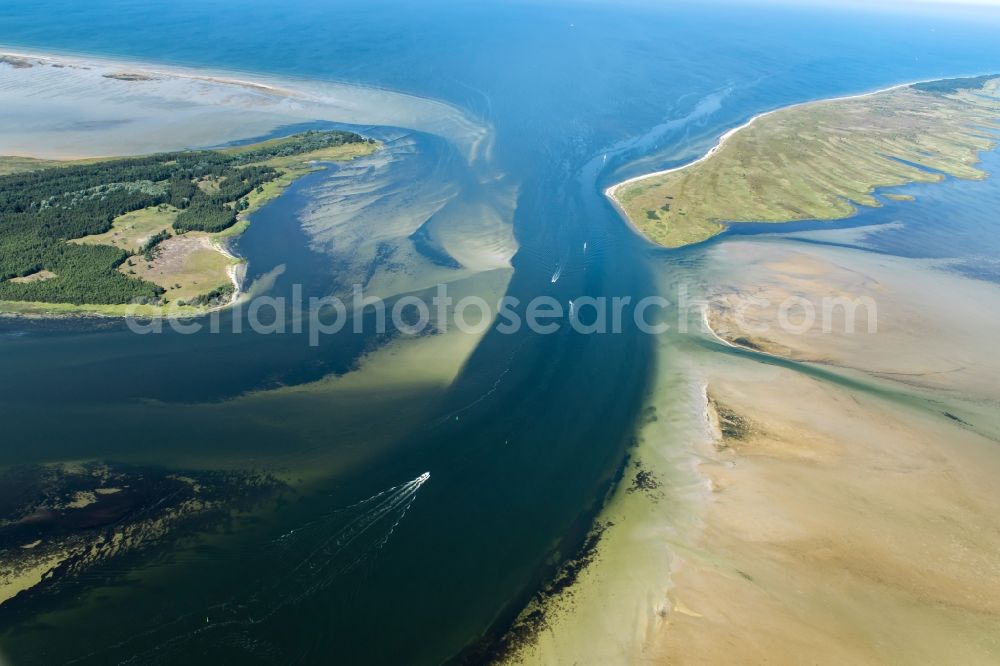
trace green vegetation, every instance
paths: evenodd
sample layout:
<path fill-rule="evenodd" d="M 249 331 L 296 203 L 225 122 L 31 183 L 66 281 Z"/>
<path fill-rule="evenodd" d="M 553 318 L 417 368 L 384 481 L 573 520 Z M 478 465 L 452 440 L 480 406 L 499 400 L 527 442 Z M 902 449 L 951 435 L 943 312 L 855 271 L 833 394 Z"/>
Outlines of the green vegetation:
<path fill-rule="evenodd" d="M 134 278 L 149 281 L 164 288 L 163 301 L 175 306 L 183 302 L 193 302 L 196 297 L 223 285 L 232 285 L 231 271 L 241 262 L 220 249 L 220 244 L 214 241 L 211 235 L 200 232 L 189 232 L 168 238 L 156 246 L 153 258 L 148 260 L 138 256 L 130 258 L 119 270 Z"/>
<path fill-rule="evenodd" d="M 188 301 L 182 301 L 178 303 L 181 305 L 195 306 L 199 307 L 220 305 L 228 301 L 231 297 L 233 292 L 233 287 L 231 283 L 217 288 L 205 294 L 199 295 Z"/>
<path fill-rule="evenodd" d="M 314 131 L 268 142 L 220 150 L 175 152 L 135 158 L 102 160 L 19 172 L 0 177 L 0 301 L 113 305 L 140 301 L 156 303 L 166 291 L 163 286 L 138 276 L 136 270 L 119 270 L 136 253 L 151 261 L 155 250 L 169 239 L 168 226 L 180 233 L 194 231 L 217 232 L 233 227 L 239 214 L 270 190 L 271 196 L 281 190 L 266 187 L 277 181 L 287 182 L 281 166 L 292 159 L 351 147 L 355 155 L 372 150 L 375 143 L 354 133 L 335 131 Z M 147 235 L 142 242 L 135 236 L 116 244 L 114 225 L 128 216 L 144 216 Z M 44 271 L 57 277 L 43 280 L 16 280 Z"/>
<path fill-rule="evenodd" d="M 179 215 L 173 225 L 177 231 L 188 231 L 193 230 L 211 232 L 218 232 L 230 227 L 236 222 L 237 212 L 234 207 L 223 204 L 199 203 L 193 205 Z"/>
<path fill-rule="evenodd" d="M 133 254 L 142 253 L 144 245 L 155 235 L 169 230 L 180 211 L 166 204 L 134 211 L 118 217 L 113 221 L 111 229 L 104 233 L 71 240 L 74 243 L 118 246 Z"/>
<path fill-rule="evenodd" d="M 998 78 L 1000 75 L 993 74 L 974 77 L 947 79 L 913 84 L 913 88 L 920 91 L 943 94 L 947 94 L 956 93 L 963 90 L 980 90 L 991 80 Z"/>
<path fill-rule="evenodd" d="M 148 261 L 152 261 L 154 258 L 155 251 L 158 245 L 172 236 L 165 230 L 157 233 L 146 242 L 141 249 L 141 252 L 144 258 Z"/>
<path fill-rule="evenodd" d="M 54 161 L 23 157 L 11 156 L 0 156 L 0 176 L 21 172 L 30 171 L 58 165 L 59 163 Z"/>
<path fill-rule="evenodd" d="M 624 184 L 611 191 L 629 219 L 650 240 L 671 248 L 703 241 L 724 231 L 729 222 L 782 222 L 813 219 L 839 219 L 852 215 L 858 206 L 880 206 L 873 192 L 878 188 L 942 180 L 940 172 L 957 178 L 978 179 L 986 175 L 975 167 L 981 151 L 994 148 L 1000 113 L 1000 89 L 994 76 L 915 85 L 860 97 L 823 101 L 787 108 L 762 116 L 734 133 L 708 158 L 690 166 Z M 887 197 L 903 201 L 903 195 Z"/>

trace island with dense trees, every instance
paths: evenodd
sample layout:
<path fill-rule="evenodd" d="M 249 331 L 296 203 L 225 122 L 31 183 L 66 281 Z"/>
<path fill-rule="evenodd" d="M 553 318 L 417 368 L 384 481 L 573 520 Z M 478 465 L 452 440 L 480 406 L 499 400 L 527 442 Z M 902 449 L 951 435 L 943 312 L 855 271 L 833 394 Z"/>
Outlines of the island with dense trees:
<path fill-rule="evenodd" d="M 239 228 L 236 223 L 321 161 L 350 159 L 376 150 L 375 142 L 350 131 L 311 131 L 260 143 L 215 150 L 180 151 L 146 156 L 61 163 L 53 167 L 50 162 L 19 161 L 14 173 L 0 176 L 0 312 L 54 313 L 83 311 L 119 315 L 127 304 L 144 303 L 146 313 L 170 304 L 198 310 L 219 303 L 218 295 L 232 295 L 231 268 L 237 261 L 220 242 Z M 157 270 L 158 259 L 172 251 L 187 259 L 200 253 L 212 255 L 212 261 L 171 261 L 171 270 Z M 197 274 L 185 270 L 185 263 L 198 266 Z"/>

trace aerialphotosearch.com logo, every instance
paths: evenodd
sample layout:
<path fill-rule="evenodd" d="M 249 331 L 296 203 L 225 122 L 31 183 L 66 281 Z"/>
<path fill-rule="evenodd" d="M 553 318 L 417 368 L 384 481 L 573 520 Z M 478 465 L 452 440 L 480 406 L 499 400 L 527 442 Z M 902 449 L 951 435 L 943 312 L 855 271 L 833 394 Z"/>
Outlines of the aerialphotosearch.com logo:
<path fill-rule="evenodd" d="M 455 300 L 446 284 L 438 284 L 430 299 L 409 294 L 389 301 L 365 295 L 361 285 L 354 285 L 347 301 L 336 296 L 304 298 L 301 285 L 292 285 L 290 296 L 257 296 L 195 318 L 167 307 L 162 317 L 144 317 L 133 313 L 125 318 L 129 329 L 136 334 L 161 333 L 168 330 L 181 334 L 250 332 L 261 335 L 307 335 L 309 346 L 318 346 L 322 338 L 344 332 L 383 335 L 392 331 L 408 336 L 447 332 L 452 326 L 465 333 L 480 334 L 491 328 L 502 334 L 515 334 L 526 328 L 537 335 L 550 335 L 569 327 L 578 334 L 619 334 L 629 329 L 656 336 L 672 329 L 685 333 L 693 326 L 707 326 L 707 313 L 714 306 L 728 313 L 739 331 L 761 334 L 771 328 L 770 318 L 783 331 L 800 336 L 817 328 L 826 334 L 836 329 L 854 334 L 858 316 L 863 311 L 867 319 L 865 330 L 873 334 L 877 327 L 877 306 L 869 297 L 825 299 L 818 305 L 795 295 L 776 305 L 756 297 L 742 298 L 731 296 L 710 300 L 692 298 L 685 284 L 678 285 L 674 302 L 658 294 L 637 298 L 629 296 L 584 296 L 562 301 L 546 294 L 523 301 L 507 294 L 492 304 L 480 296 L 467 295 Z"/>

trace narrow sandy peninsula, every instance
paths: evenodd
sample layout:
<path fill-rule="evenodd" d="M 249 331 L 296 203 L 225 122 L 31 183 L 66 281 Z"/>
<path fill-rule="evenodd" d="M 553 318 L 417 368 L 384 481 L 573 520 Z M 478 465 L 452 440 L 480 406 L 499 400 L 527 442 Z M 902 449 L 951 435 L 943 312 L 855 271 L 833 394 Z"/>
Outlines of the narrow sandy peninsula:
<path fill-rule="evenodd" d="M 654 243 L 675 248 L 712 238 L 733 223 L 840 219 L 852 215 L 858 206 L 879 206 L 877 190 L 914 182 L 936 182 L 947 176 L 971 179 L 986 177 L 976 166 L 980 152 L 994 147 L 1000 114 L 1000 76 L 979 77 L 909 84 L 861 95 L 801 104 L 754 116 L 749 122 L 724 134 L 708 154 L 686 165 L 634 178 L 609 188 L 606 194 L 635 229 Z"/>

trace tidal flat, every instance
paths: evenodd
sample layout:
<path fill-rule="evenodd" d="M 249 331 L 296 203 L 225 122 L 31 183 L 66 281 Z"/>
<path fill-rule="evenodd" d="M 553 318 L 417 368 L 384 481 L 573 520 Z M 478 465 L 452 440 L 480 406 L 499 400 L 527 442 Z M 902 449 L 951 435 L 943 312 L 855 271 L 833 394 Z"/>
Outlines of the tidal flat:
<path fill-rule="evenodd" d="M 954 272 L 948 262 L 880 254 L 864 248 L 862 239 L 879 235 L 879 227 L 727 238 L 689 250 L 681 269 L 665 255 L 660 258 L 662 293 L 669 294 L 684 280 L 701 306 L 685 313 L 687 330 L 661 334 L 656 378 L 623 480 L 596 520 L 608 526 L 574 589 L 531 606 L 536 629 L 509 653 L 507 664 L 535 664 L 598 660 L 617 663 L 714 664 L 738 654 L 748 663 L 920 663 L 929 658 L 984 665 L 997 661 L 1000 614 L 995 572 L 1000 501 L 993 480 L 1000 469 L 996 446 L 1000 433 L 994 332 L 1000 329 L 1000 285 Z M 825 326 L 820 316 L 825 298 L 841 303 Z M 804 328 L 803 303 L 813 306 L 818 317 Z M 781 326 L 779 308 L 794 302 L 787 314 L 794 330 Z M 854 330 L 848 331 L 849 309 L 861 299 Z M 868 330 L 868 300 L 876 329 Z"/>
<path fill-rule="evenodd" d="M 5 69 L 0 91 L 7 123 L 0 137 L 0 155 L 59 160 L 146 154 L 196 147 L 215 147 L 267 134 L 282 126 L 326 120 L 349 124 L 406 127 L 441 135 L 456 143 L 469 160 L 475 160 L 490 147 L 489 132 L 455 108 L 439 102 L 376 88 L 323 81 L 296 81 L 252 74 L 161 65 L 87 55 L 58 55 L 2 49 L 4 56 L 21 60 L 22 67 L 0 62 Z"/>

